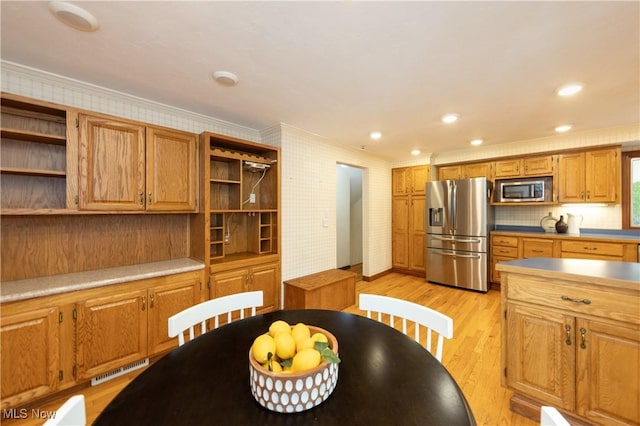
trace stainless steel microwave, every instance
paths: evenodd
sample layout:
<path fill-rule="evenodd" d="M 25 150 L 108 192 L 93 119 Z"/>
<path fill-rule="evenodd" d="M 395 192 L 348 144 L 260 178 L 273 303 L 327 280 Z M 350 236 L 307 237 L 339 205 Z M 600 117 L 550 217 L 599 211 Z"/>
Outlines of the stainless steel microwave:
<path fill-rule="evenodd" d="M 496 184 L 494 200 L 496 202 L 508 203 L 531 202 L 548 202 L 552 201 L 552 179 L 549 177 L 533 178 L 505 180 L 498 180 Z"/>

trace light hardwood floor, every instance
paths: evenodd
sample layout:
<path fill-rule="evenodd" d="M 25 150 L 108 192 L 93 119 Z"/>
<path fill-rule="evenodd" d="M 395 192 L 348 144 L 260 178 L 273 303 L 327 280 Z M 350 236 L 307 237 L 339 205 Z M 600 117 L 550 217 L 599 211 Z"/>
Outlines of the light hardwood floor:
<path fill-rule="evenodd" d="M 500 294 L 496 290 L 485 294 L 426 283 L 422 278 L 395 273 L 391 273 L 371 282 L 358 281 L 356 288 L 356 294 L 362 292 L 387 295 L 408 300 L 431 307 L 453 318 L 454 322 L 454 338 L 445 341 L 443 363 L 460 386 L 470 405 L 478 425 L 496 426 L 500 425 L 519 426 L 534 426 L 538 423 L 509 411 L 509 400 L 511 392 L 500 386 Z M 137 376 L 138 371 L 95 387 L 88 387 L 81 390 L 86 399 L 88 424 L 92 423 L 101 411 L 122 388 Z M 30 417 L 23 420 L 3 420 L 2 425 L 18 425 L 22 426 L 41 425 L 44 421 Z M 52 411 L 58 408 L 66 397 L 35 405 L 34 408 L 44 411 Z M 357 296 L 356 305 L 349 307 L 344 311 L 365 315 L 357 307 Z"/>

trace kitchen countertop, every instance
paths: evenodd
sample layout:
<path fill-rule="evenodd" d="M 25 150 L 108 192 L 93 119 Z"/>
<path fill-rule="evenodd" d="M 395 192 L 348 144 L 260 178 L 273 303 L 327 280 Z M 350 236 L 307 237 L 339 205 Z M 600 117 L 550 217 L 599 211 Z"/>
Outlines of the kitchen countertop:
<path fill-rule="evenodd" d="M 0 303 L 8 303 L 32 298 L 52 295 L 122 283 L 204 269 L 204 263 L 188 258 L 170 260 L 96 270 L 19 280 L 2 282 L 0 289 Z"/>
<path fill-rule="evenodd" d="M 524 227 L 521 229 L 498 229 L 490 232 L 493 234 L 509 235 L 525 237 L 546 238 L 579 239 L 596 239 L 605 240 L 611 242 L 634 243 L 640 244 L 640 232 L 636 233 L 632 232 L 627 233 L 613 232 L 609 233 L 605 232 L 592 232 L 586 231 L 579 234 L 569 234 L 567 233 L 561 234 L 554 232 L 544 232 L 542 229 L 534 230 Z"/>
<path fill-rule="evenodd" d="M 531 258 L 497 263 L 496 270 L 503 272 L 533 274 L 539 277 L 555 279 L 563 278 L 582 281 L 586 284 L 611 285 L 621 288 L 626 288 L 640 291 L 640 263 L 582 259 L 538 258 Z"/>

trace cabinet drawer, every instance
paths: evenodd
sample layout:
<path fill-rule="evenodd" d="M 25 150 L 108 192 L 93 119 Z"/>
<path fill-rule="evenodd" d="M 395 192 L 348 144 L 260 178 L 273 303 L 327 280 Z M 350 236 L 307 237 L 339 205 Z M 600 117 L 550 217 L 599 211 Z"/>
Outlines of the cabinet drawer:
<path fill-rule="evenodd" d="M 493 245 L 496 246 L 502 246 L 513 247 L 517 248 L 518 246 L 518 237 L 508 236 L 499 235 L 497 236 L 493 236 L 492 241 Z"/>
<path fill-rule="evenodd" d="M 495 255 L 503 257 L 510 257 L 516 260 L 518 256 L 518 252 L 517 247 L 494 246 L 493 246 L 492 249 L 492 254 Z"/>
<path fill-rule="evenodd" d="M 522 239 L 523 249 L 523 258 L 540 257 L 552 257 L 553 247 L 553 242 L 544 240 L 532 240 Z"/>
<path fill-rule="evenodd" d="M 622 257 L 624 253 L 624 249 L 622 244 L 587 241 L 561 241 L 561 252 L 579 253 L 591 255 L 598 255 L 609 256 Z"/>
<path fill-rule="evenodd" d="M 613 290 L 609 287 L 605 290 L 592 286 L 574 285 L 562 282 L 550 282 L 545 279 L 527 276 L 510 274 L 507 292 L 507 298 L 541 306 L 561 309 L 565 312 L 572 312 L 585 315 L 589 315 L 632 323 L 640 324 L 640 316 L 637 303 L 637 293 Z"/>

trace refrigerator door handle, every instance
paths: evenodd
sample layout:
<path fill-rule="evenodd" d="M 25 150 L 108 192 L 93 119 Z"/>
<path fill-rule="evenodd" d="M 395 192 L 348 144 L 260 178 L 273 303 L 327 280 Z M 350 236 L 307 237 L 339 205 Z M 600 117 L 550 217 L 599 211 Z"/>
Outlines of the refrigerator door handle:
<path fill-rule="evenodd" d="M 454 257 L 467 258 L 479 259 L 481 256 L 476 254 L 470 254 L 466 255 L 458 254 L 454 252 L 449 252 L 437 250 L 434 250 L 434 254 L 435 253 L 442 255 Z"/>
<path fill-rule="evenodd" d="M 463 243 L 479 243 L 482 241 L 478 239 L 461 239 L 456 237 L 450 236 L 451 237 L 435 235 L 431 235 L 431 238 L 436 240 L 447 241 L 453 241 Z"/>
<path fill-rule="evenodd" d="M 454 235 L 456 232 L 456 225 L 457 203 L 457 186 L 455 182 L 456 181 L 452 181 L 452 185 L 451 210 L 451 215 L 452 219 L 451 223 L 452 223 L 451 227 Z"/>

